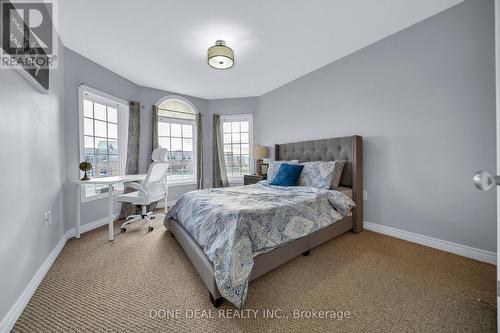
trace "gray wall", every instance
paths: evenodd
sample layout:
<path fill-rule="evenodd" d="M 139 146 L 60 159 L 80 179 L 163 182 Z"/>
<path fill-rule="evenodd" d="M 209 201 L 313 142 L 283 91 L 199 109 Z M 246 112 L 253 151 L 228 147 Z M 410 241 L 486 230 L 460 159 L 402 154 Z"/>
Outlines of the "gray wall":
<path fill-rule="evenodd" d="M 364 157 L 365 161 L 364 184 L 369 196 L 365 204 L 365 220 L 461 244 L 496 252 L 496 203 L 494 190 L 483 194 L 474 189 L 471 178 L 475 171 L 482 169 L 492 172 L 496 169 L 495 120 L 494 13 L 492 0 L 467 1 L 266 94 L 260 97 L 259 120 L 260 143 L 268 145 L 284 142 L 359 134 L 364 137 Z"/>
<path fill-rule="evenodd" d="M 151 133 L 152 105 L 162 98 L 173 93 L 141 87 L 75 52 L 69 48 L 64 48 L 66 61 L 65 68 L 65 109 L 66 113 L 65 122 L 66 133 L 65 137 L 66 147 L 67 180 L 66 187 L 66 230 L 75 227 L 76 215 L 76 197 L 75 188 L 69 181 L 78 177 L 79 149 L 78 114 L 78 84 L 82 83 L 121 99 L 128 101 L 132 100 L 140 102 L 142 107 L 140 119 L 141 123 L 140 144 L 140 172 L 147 172 L 151 147 Z M 107 198 L 81 203 L 81 221 L 82 225 L 104 218 L 107 214 Z M 195 189 L 194 185 L 170 186 L 168 200 L 174 201 L 185 192 Z M 207 101 L 187 96 L 183 96 L 190 100 L 202 114 L 207 112 Z M 115 213 L 119 211 L 120 205 L 115 203 Z"/>
<path fill-rule="evenodd" d="M 493 0 L 482 0 L 463 3 L 260 97 L 209 101 L 187 97 L 204 116 L 204 146 L 206 182 L 210 185 L 211 167 L 212 113 L 229 114 L 254 113 L 255 142 L 271 146 L 275 143 L 358 134 L 365 137 L 365 188 L 368 192 L 364 220 L 495 252 L 496 233 L 495 192 L 476 192 L 471 183 L 471 175 L 478 169 L 495 171 L 494 27 Z M 14 70 L 1 70 L 0 89 L 0 142 L 4 143 L 0 152 L 1 161 L 0 172 L 11 177 L 3 179 L 0 201 L 2 205 L 0 273 L 0 318 L 4 317 L 66 230 L 74 226 L 75 196 L 69 180 L 78 177 L 78 126 L 77 83 L 81 82 L 125 100 L 139 100 L 144 107 L 141 114 L 141 171 L 145 172 L 150 148 L 151 105 L 169 92 L 140 87 L 68 49 L 60 50 L 59 55 L 60 68 L 51 72 L 51 90 L 49 95 L 40 94 Z M 102 200 L 85 204 L 82 210 L 82 223 L 93 221 L 105 216 L 105 204 Z M 53 224 L 44 227 L 43 212 L 52 209 Z M 191 187 L 171 188 L 172 200 Z"/>
<path fill-rule="evenodd" d="M 138 86 L 109 70 L 95 63 L 73 51 L 64 47 L 65 63 L 65 73 L 64 77 L 65 95 L 65 132 L 66 154 L 66 174 L 67 176 L 65 188 L 66 222 L 66 230 L 75 227 L 76 215 L 76 195 L 75 186 L 70 183 L 70 181 L 79 177 L 79 170 L 78 166 L 81 161 L 79 154 L 78 87 L 79 83 L 83 83 L 91 87 L 102 91 L 126 101 L 137 100 Z M 82 203 L 81 210 L 81 225 L 101 219 L 107 215 L 107 199 L 101 199 Z M 115 204 L 115 211 L 119 211 L 119 206 Z"/>
<path fill-rule="evenodd" d="M 140 120 L 141 124 L 140 145 L 140 172 L 147 172 L 151 150 L 152 115 L 152 106 L 156 104 L 160 99 L 170 95 L 174 95 L 183 97 L 190 101 L 195 107 L 197 112 L 200 112 L 203 116 L 203 121 L 202 125 L 204 132 L 204 140 L 206 137 L 206 129 L 208 125 L 206 116 L 208 113 L 208 101 L 203 99 L 175 93 L 144 87 L 139 87 L 138 92 L 138 98 L 144 108 L 141 111 L 141 116 Z M 168 201 L 176 201 L 181 195 L 189 191 L 196 189 L 196 185 L 191 184 L 189 185 L 181 185 L 169 186 L 169 190 Z M 208 174 L 204 171 L 205 178 Z"/>
<path fill-rule="evenodd" d="M 147 172 L 151 147 L 151 132 L 152 106 L 165 96 L 174 95 L 183 97 L 190 101 L 203 116 L 204 164 L 205 187 L 210 187 L 211 183 L 212 129 L 212 116 L 213 112 L 225 114 L 258 113 L 258 98 L 256 97 L 208 101 L 200 98 L 139 86 L 88 59 L 68 48 L 64 48 L 64 54 L 66 59 L 65 70 L 65 129 L 67 180 L 65 188 L 66 200 L 66 229 L 74 228 L 75 222 L 76 195 L 74 186 L 70 184 L 71 180 L 78 177 L 79 151 L 78 114 L 78 84 L 82 83 L 124 100 L 135 100 L 141 103 L 141 114 L 140 151 L 139 168 L 142 173 Z M 107 199 L 99 199 L 81 204 L 81 221 L 82 225 L 98 220 L 106 216 L 107 212 Z M 168 201 L 175 201 L 184 193 L 196 189 L 196 185 L 171 185 L 169 189 Z M 119 211 L 119 205 L 115 205 L 115 212 Z"/>
<path fill-rule="evenodd" d="M 170 95 L 180 96 L 190 101 L 203 116 L 203 135 L 204 187 L 211 187 L 212 159 L 212 117 L 213 113 L 218 113 L 222 115 L 237 114 L 245 114 L 250 113 L 254 114 L 254 122 L 258 115 L 258 97 L 235 98 L 229 99 L 207 100 L 185 95 L 154 89 L 144 87 L 140 87 L 138 97 L 144 107 L 141 111 L 141 136 L 140 140 L 141 144 L 140 169 L 141 172 L 147 172 L 148 160 L 151 148 L 151 133 L 152 105 L 156 104 L 161 98 Z M 175 200 L 188 191 L 196 189 L 195 185 L 169 186 L 169 200 Z"/>
<path fill-rule="evenodd" d="M 52 70 L 50 74 L 50 93 L 46 95 L 39 92 L 13 69 L 0 69 L 0 140 L 1 144 L 0 155 L 0 172 L 3 176 L 0 197 L 0 205 L 2 213 L 0 220 L 0 321 L 4 317 L 24 290 L 37 271 L 64 234 L 63 215 L 63 185 L 65 178 L 63 102 L 63 77 L 64 56 L 61 49 L 59 53 L 59 69 Z M 44 226 L 43 215 L 48 209 L 52 210 L 52 224 Z"/>
<path fill-rule="evenodd" d="M 205 182 L 207 187 L 211 187 L 212 163 L 212 144 L 213 136 L 212 129 L 213 123 L 212 119 L 214 114 L 226 115 L 245 114 L 253 114 L 254 120 L 254 142 L 257 142 L 259 136 L 257 123 L 259 115 L 258 111 L 259 107 L 259 101 L 258 97 L 246 97 L 242 98 L 218 99 L 209 101 L 209 116 L 207 130 L 205 134 L 205 151 L 210 153 L 204 155 L 205 169 L 209 176 Z"/>

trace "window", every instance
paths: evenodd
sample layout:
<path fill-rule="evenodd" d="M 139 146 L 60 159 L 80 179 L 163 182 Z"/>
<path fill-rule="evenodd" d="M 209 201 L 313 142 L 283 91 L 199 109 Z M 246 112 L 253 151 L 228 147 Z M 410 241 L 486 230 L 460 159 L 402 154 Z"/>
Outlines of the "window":
<path fill-rule="evenodd" d="M 244 174 L 249 174 L 253 168 L 250 157 L 250 150 L 253 140 L 253 131 L 252 126 L 253 118 L 251 114 L 244 115 L 239 115 L 221 116 L 222 134 L 224 149 L 224 156 L 226 165 L 227 175 L 229 179 L 241 179 Z"/>
<path fill-rule="evenodd" d="M 169 167 L 167 175 L 169 183 L 192 183 L 196 182 L 196 156 L 195 152 L 196 138 L 196 113 L 190 105 L 181 99 L 174 98 L 170 98 L 158 105 L 158 141 L 160 147 L 168 149 L 168 153 Z"/>
<path fill-rule="evenodd" d="M 124 173 L 126 153 L 127 132 L 128 120 L 128 105 L 105 94 L 88 87 L 82 85 L 79 92 L 81 109 L 80 116 L 80 140 L 81 144 L 80 155 L 80 161 L 87 161 L 91 163 L 93 167 L 89 174 L 90 178 L 96 178 L 108 176 L 116 176 Z M 107 185 L 83 185 L 82 200 L 90 200 L 102 197 L 109 191 Z M 123 190 L 123 185 L 115 187 L 115 191 L 119 191 Z"/>

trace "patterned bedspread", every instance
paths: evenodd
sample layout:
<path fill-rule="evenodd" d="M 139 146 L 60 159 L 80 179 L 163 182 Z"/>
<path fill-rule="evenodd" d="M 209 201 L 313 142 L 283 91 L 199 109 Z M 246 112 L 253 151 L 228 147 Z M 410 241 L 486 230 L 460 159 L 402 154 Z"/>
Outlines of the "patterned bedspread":
<path fill-rule="evenodd" d="M 179 222 L 202 248 L 209 259 L 213 262 L 216 282 L 221 295 L 239 308 L 243 306 L 246 297 L 249 279 L 253 266 L 253 258 L 259 254 L 270 250 L 298 238 L 302 237 L 331 224 L 349 215 L 355 203 L 341 192 L 296 186 L 292 187 L 272 186 L 266 181 L 262 181 L 257 184 L 247 186 L 199 190 L 186 193 L 167 212 L 164 224 L 168 228 L 170 217 Z"/>

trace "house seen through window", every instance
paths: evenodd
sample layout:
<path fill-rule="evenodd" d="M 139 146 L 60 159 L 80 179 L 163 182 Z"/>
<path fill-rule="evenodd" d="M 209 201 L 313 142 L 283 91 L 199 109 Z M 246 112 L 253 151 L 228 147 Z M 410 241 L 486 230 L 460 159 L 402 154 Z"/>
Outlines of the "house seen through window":
<path fill-rule="evenodd" d="M 118 102 L 111 100 L 107 97 L 100 96 L 95 92 L 90 92 L 83 89 L 81 96 L 81 105 L 82 109 L 81 116 L 82 131 L 80 135 L 82 145 L 80 161 L 89 161 L 93 167 L 89 174 L 90 178 L 96 178 L 110 176 L 117 176 L 124 173 L 124 161 L 126 154 L 126 132 L 123 128 L 128 122 L 128 106 L 122 105 Z M 90 185 L 84 185 L 83 198 L 87 198 L 96 197 L 100 194 L 107 193 L 108 189 L 107 185 Z M 122 190 L 124 186 L 117 186 L 116 190 Z"/>
<path fill-rule="evenodd" d="M 248 115 L 233 115 L 221 116 L 222 134 L 224 149 L 224 155 L 227 173 L 228 178 L 239 179 L 245 174 L 250 174 L 252 166 L 250 159 L 250 148 L 252 144 L 253 133 L 252 132 L 252 114 Z"/>
<path fill-rule="evenodd" d="M 158 142 L 160 147 L 168 149 L 168 159 L 169 163 L 168 176 L 169 183 L 196 182 L 196 156 L 195 152 L 196 132 L 196 113 L 189 104 L 181 100 L 172 98 L 165 101 L 158 105 Z"/>

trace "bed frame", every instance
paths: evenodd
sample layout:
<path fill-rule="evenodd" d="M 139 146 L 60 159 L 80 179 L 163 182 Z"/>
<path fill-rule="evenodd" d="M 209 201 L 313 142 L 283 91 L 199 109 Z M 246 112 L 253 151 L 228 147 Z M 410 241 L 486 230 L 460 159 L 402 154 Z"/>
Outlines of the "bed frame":
<path fill-rule="evenodd" d="M 358 233 L 363 230 L 363 165 L 362 136 L 357 136 L 344 137 L 275 145 L 275 160 L 288 160 L 297 159 L 301 162 L 343 160 L 347 160 L 340 182 L 340 186 L 352 188 L 352 198 L 356 204 L 352 216 L 340 220 L 331 225 L 265 253 L 259 255 L 254 258 L 254 265 L 250 279 L 253 280 L 296 257 L 300 255 L 308 255 L 310 250 L 323 243 L 348 231 Z M 184 250 L 201 277 L 208 289 L 211 302 L 216 307 L 220 306 L 223 300 L 215 282 L 213 264 L 206 256 L 202 249 L 183 227 L 174 219 L 169 220 L 169 230 Z"/>

